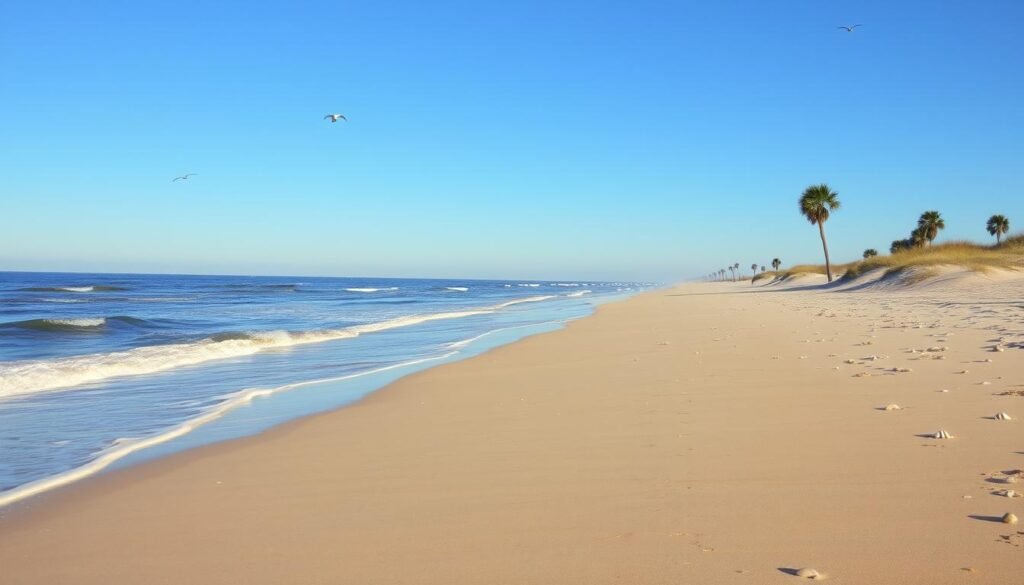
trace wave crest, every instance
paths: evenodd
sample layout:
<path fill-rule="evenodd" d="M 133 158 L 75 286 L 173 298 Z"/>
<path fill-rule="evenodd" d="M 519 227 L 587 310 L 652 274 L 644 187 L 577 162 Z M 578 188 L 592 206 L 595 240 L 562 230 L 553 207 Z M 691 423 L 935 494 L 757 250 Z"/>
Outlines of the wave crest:
<path fill-rule="evenodd" d="M 29 292 L 54 292 L 77 293 L 98 292 L 125 291 L 130 289 L 123 287 L 103 285 L 89 285 L 85 286 L 72 286 L 50 287 L 31 287 L 19 289 L 20 291 Z"/>
<path fill-rule="evenodd" d="M 398 290 L 398 287 L 374 288 L 367 287 L 363 288 L 359 287 L 355 287 L 343 289 L 348 292 L 369 293 L 387 291 L 393 291 Z"/>

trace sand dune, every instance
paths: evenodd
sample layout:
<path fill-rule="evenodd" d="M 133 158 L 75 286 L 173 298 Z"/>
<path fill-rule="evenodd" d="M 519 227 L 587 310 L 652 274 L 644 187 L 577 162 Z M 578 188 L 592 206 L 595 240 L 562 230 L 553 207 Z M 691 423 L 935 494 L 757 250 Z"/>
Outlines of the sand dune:
<path fill-rule="evenodd" d="M 209 447 L 99 477 L 5 510 L 0 521 L 0 583 L 105 583 L 190 582 L 219 583 L 793 583 L 817 575 L 842 584 L 1014 583 L 1021 579 L 1024 532 L 1005 519 L 1024 513 L 1024 498 L 1015 497 L 1024 483 L 1024 281 L 1016 275 L 968 275 L 949 272 L 910 287 L 870 278 L 822 288 L 813 278 L 756 287 L 747 282 L 687 285 L 604 306 L 594 316 L 554 332 L 407 378 L 353 407 L 299 421 L 256 437 Z"/>

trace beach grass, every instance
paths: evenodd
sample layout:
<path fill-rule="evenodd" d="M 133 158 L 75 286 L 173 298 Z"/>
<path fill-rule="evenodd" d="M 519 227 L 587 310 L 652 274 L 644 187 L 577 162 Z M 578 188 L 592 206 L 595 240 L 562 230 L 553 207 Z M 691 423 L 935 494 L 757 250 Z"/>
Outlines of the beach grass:
<path fill-rule="evenodd" d="M 984 245 L 968 241 L 952 241 L 921 248 L 914 248 L 887 255 L 881 255 L 844 264 L 834 264 L 833 269 L 844 280 L 851 280 L 876 270 L 885 269 L 885 276 L 906 275 L 916 280 L 921 280 L 935 274 L 938 267 L 943 266 L 962 267 L 975 272 L 987 272 L 993 270 L 1024 270 L 1024 233 L 1006 238 L 1000 245 Z M 803 275 L 815 274 L 826 275 L 825 265 L 803 264 L 781 271 L 763 273 L 754 278 L 755 282 L 764 278 L 784 280 Z"/>

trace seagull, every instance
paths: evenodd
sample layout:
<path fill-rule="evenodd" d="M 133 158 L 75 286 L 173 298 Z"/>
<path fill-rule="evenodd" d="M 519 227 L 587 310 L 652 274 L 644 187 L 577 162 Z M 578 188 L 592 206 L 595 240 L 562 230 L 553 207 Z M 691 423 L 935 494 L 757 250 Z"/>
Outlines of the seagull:
<path fill-rule="evenodd" d="M 182 176 L 179 176 L 173 179 L 172 182 L 176 182 L 180 180 L 188 180 L 191 176 L 195 176 L 197 174 L 195 173 L 189 173 Z"/>
<path fill-rule="evenodd" d="M 864 25 L 858 24 L 851 26 L 840 26 L 836 28 L 841 29 L 842 29 L 850 33 L 854 32 L 854 28 L 855 29 Z"/>
<path fill-rule="evenodd" d="M 332 123 L 336 123 L 339 119 L 347 121 L 347 119 L 344 115 L 335 113 L 336 114 L 328 114 L 324 116 L 324 119 L 330 119 Z"/>

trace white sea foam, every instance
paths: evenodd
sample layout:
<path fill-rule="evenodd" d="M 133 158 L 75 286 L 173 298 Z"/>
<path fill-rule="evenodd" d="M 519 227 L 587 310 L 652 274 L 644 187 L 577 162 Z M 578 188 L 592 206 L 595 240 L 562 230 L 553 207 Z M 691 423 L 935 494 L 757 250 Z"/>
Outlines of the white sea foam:
<path fill-rule="evenodd" d="M 57 303 L 76 303 L 87 302 L 83 299 L 69 298 L 45 298 L 40 300 L 44 302 Z"/>
<path fill-rule="evenodd" d="M 520 287 L 530 287 L 535 288 L 540 286 L 540 284 L 536 283 L 521 283 L 517 285 Z"/>
<path fill-rule="evenodd" d="M 478 309 L 401 317 L 389 320 L 343 328 L 294 333 L 285 331 L 248 332 L 220 335 L 194 342 L 139 347 L 124 351 L 50 359 L 0 363 L 0 399 L 40 392 L 68 388 L 116 377 L 146 375 L 215 360 L 247 356 L 269 349 L 351 338 L 361 335 L 433 321 L 487 314 L 519 303 L 546 300 L 552 297 L 529 297 Z"/>
<path fill-rule="evenodd" d="M 96 289 L 92 286 L 85 286 L 83 287 L 56 287 L 60 290 L 70 292 L 92 292 Z"/>
<path fill-rule="evenodd" d="M 458 292 L 465 292 L 469 290 L 467 287 L 446 287 L 445 286 L 446 290 Z"/>
<path fill-rule="evenodd" d="M 587 294 L 589 294 L 593 291 L 587 290 L 582 290 L 578 291 L 575 291 L 570 293 L 565 296 L 569 297 L 580 297 Z"/>
<path fill-rule="evenodd" d="M 23 499 L 73 482 L 97 473 L 117 461 L 133 453 L 180 437 L 201 426 L 220 418 L 230 411 L 255 399 L 309 385 L 347 380 L 423 363 L 445 359 L 458 353 L 454 351 L 442 355 L 409 361 L 354 374 L 330 378 L 295 383 L 269 389 L 247 389 L 229 395 L 221 402 L 193 418 L 154 436 L 138 439 L 117 439 L 111 447 L 98 454 L 96 458 L 84 465 L 56 475 L 22 485 L 0 493 L 0 508 Z"/>
<path fill-rule="evenodd" d="M 548 295 L 544 296 L 539 296 L 529 297 L 521 299 L 517 299 L 509 301 L 496 305 L 496 308 L 503 308 L 519 304 L 526 303 L 537 302 L 555 298 L 555 295 Z"/>
<path fill-rule="evenodd" d="M 398 290 L 398 287 L 376 288 L 368 288 L 346 288 L 345 291 L 349 292 L 370 293 L 384 291 L 391 291 Z"/>
<path fill-rule="evenodd" d="M 102 326 L 106 323 L 106 319 L 101 317 L 102 318 L 82 318 L 60 319 L 44 319 L 43 321 L 50 324 L 67 327 L 71 327 L 90 328 Z"/>

